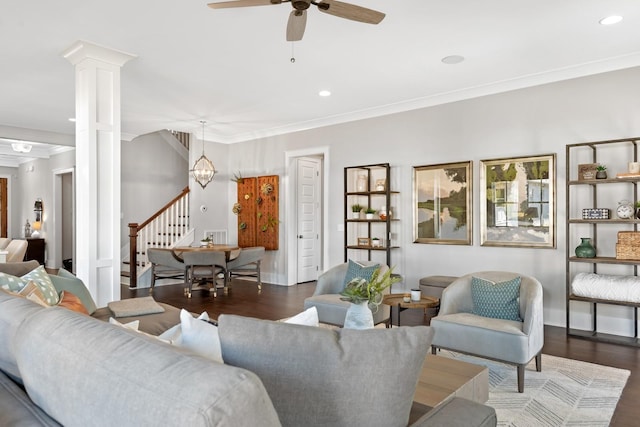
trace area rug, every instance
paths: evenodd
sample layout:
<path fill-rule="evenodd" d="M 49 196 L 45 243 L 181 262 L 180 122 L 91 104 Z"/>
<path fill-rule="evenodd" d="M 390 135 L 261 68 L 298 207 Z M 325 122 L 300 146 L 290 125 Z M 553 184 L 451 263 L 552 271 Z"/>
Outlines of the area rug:
<path fill-rule="evenodd" d="M 535 372 L 535 360 L 527 366 L 525 373 L 525 393 L 517 393 L 517 378 L 515 366 L 441 350 L 439 355 L 471 363 L 483 365 L 489 367 L 489 399 L 486 403 L 496 409 L 499 426 L 535 427 L 546 426 L 552 427 L 563 426 L 608 426 L 631 371 L 542 354 L 542 372 Z"/>

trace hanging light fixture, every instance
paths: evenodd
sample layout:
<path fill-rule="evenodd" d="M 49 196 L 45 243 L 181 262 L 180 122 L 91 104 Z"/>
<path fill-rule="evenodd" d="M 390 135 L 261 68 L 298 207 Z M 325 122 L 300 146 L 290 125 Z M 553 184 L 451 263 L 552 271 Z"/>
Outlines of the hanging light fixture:
<path fill-rule="evenodd" d="M 200 121 L 202 125 L 202 154 L 194 164 L 194 165 L 190 172 L 191 172 L 195 180 L 200 184 L 203 189 L 212 181 L 214 176 L 217 172 L 212 162 L 205 156 L 204 149 L 204 137 L 205 121 Z"/>

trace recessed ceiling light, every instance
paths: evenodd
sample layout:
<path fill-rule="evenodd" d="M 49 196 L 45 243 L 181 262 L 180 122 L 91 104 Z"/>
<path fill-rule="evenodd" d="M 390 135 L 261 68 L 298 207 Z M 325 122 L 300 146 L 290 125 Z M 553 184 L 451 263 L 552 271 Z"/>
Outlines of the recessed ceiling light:
<path fill-rule="evenodd" d="M 466 59 L 462 56 L 458 55 L 452 55 L 444 57 L 440 61 L 446 64 L 457 64 L 462 62 Z"/>
<path fill-rule="evenodd" d="M 76 119 L 72 117 L 73 118 L 69 118 L 68 121 L 72 122 L 76 122 Z"/>
<path fill-rule="evenodd" d="M 623 18 L 622 16 L 612 15 L 614 16 L 609 16 L 604 18 L 599 21 L 600 24 L 605 25 L 612 25 L 620 22 Z"/>
<path fill-rule="evenodd" d="M 331 95 L 331 92 L 328 90 L 320 90 L 318 94 L 319 96 L 323 97 L 327 97 Z"/>
<path fill-rule="evenodd" d="M 12 143 L 12 147 L 13 151 L 21 153 L 28 153 L 32 150 L 32 145 L 22 142 L 14 142 L 16 143 Z"/>

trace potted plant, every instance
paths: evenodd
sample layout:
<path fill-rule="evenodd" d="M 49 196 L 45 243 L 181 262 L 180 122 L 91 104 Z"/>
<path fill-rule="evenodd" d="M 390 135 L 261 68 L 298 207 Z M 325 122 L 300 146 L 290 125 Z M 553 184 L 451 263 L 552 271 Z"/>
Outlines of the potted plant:
<path fill-rule="evenodd" d="M 596 179 L 605 179 L 607 178 L 607 174 L 606 169 L 607 169 L 605 165 L 599 164 L 596 168 Z"/>
<path fill-rule="evenodd" d="M 384 291 L 395 283 L 401 280 L 399 276 L 392 276 L 393 268 L 389 268 L 384 274 L 380 275 L 380 266 L 373 273 L 371 277 L 368 281 L 363 278 L 355 278 L 347 283 L 344 289 L 341 293 L 341 300 L 348 301 L 352 304 L 347 311 L 344 324 L 344 328 L 359 329 L 373 328 L 373 312 L 377 312 L 379 306 L 382 302 Z"/>
<path fill-rule="evenodd" d="M 370 207 L 368 207 L 367 209 L 366 207 L 365 213 L 366 219 L 373 219 L 374 215 L 376 212 L 376 210 Z"/>
<path fill-rule="evenodd" d="M 636 218 L 640 219 L 640 201 L 638 201 L 635 203 L 636 211 Z"/>
<path fill-rule="evenodd" d="M 200 246 L 203 247 L 208 247 L 210 243 L 211 245 L 213 242 L 213 241 L 211 237 L 208 236 L 200 240 Z"/>
<path fill-rule="evenodd" d="M 360 213 L 363 208 L 364 207 L 358 204 L 355 204 L 351 206 L 354 220 L 355 219 L 359 219 L 360 217 Z"/>
<path fill-rule="evenodd" d="M 372 240 L 372 246 L 375 247 L 380 247 L 380 239 L 377 237 L 373 237 Z"/>

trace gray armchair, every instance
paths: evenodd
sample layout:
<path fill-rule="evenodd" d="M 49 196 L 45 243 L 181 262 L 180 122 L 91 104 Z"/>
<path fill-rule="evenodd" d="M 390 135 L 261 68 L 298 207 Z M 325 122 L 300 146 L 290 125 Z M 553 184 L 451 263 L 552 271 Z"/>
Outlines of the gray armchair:
<path fill-rule="evenodd" d="M 443 292 L 438 316 L 431 319 L 431 326 L 436 330 L 432 345 L 432 351 L 435 355 L 437 349 L 441 348 L 517 365 L 518 391 L 523 393 L 525 366 L 535 357 L 537 371 L 541 371 L 541 353 L 544 342 L 543 303 L 543 289 L 538 280 L 532 277 L 511 272 L 493 271 L 471 273 L 461 277 L 449 285 Z M 471 291 L 471 282 L 473 276 L 495 282 L 503 282 L 521 276 L 519 299 L 519 314 L 522 321 L 506 320 L 479 316 L 473 313 L 473 303 Z"/>
<path fill-rule="evenodd" d="M 151 283 L 149 293 L 152 293 L 157 279 L 182 278 L 185 284 L 187 283 L 186 265 L 175 257 L 171 249 L 157 248 L 147 248 L 147 256 L 152 265 L 151 270 Z"/>
<path fill-rule="evenodd" d="M 346 313 L 350 305 L 349 302 L 340 300 L 340 293 L 344 288 L 344 282 L 347 271 L 348 263 L 343 263 L 331 268 L 319 276 L 314 294 L 310 297 L 306 298 L 304 302 L 304 310 L 315 306 L 318 312 L 319 322 L 335 325 L 343 327 Z M 385 322 L 390 318 L 390 307 L 386 305 L 381 304 L 373 315 L 374 324 Z M 358 261 L 364 265 L 372 265 L 378 263 L 367 261 Z M 385 265 L 381 265 L 381 273 L 384 273 L 389 267 Z M 384 293 L 390 293 L 389 287 Z"/>
<path fill-rule="evenodd" d="M 261 261 L 265 254 L 265 247 L 249 247 L 247 248 L 243 248 L 237 257 L 227 262 L 226 265 L 227 276 L 225 282 L 229 285 L 232 276 L 245 276 L 256 277 L 257 281 L 258 290 L 261 290 L 262 286 L 260 269 L 261 265 Z"/>

